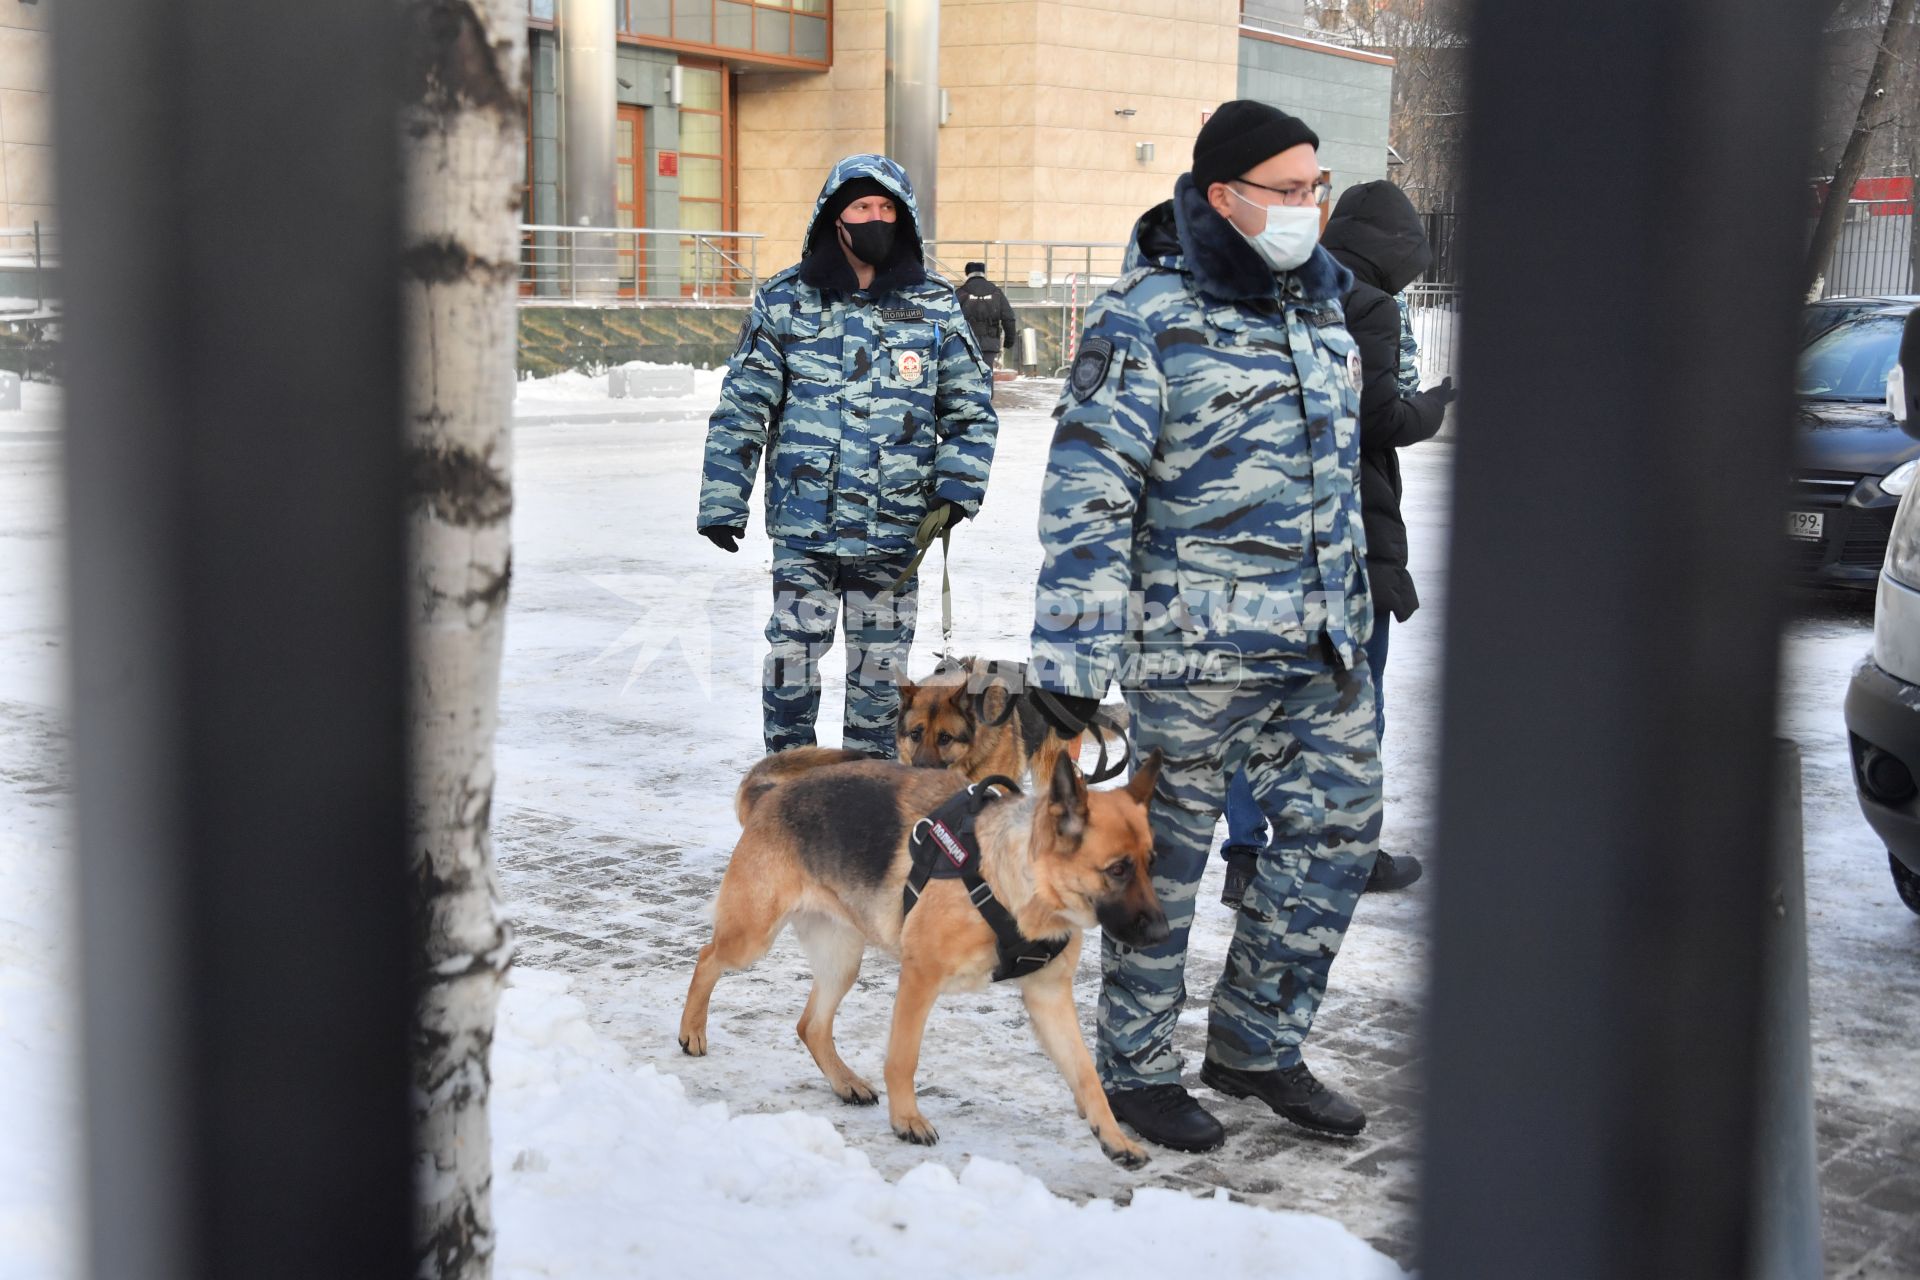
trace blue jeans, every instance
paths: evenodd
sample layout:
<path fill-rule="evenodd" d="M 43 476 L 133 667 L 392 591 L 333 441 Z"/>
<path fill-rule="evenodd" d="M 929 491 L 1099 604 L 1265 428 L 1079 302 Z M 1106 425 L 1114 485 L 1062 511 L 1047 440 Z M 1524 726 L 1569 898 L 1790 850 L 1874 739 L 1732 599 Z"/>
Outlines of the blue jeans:
<path fill-rule="evenodd" d="M 1229 831 L 1221 853 L 1230 860 L 1241 858 L 1250 864 L 1258 852 L 1268 846 L 1268 823 L 1256 803 L 1246 774 L 1243 770 L 1236 773 L 1228 786 L 1225 811 Z M 1377 740 L 1384 737 L 1384 672 L 1388 651 L 1388 637 L 1391 614 L 1383 610 L 1376 617 L 1372 635 L 1364 648 L 1372 678 L 1375 700 L 1375 721 Z"/>

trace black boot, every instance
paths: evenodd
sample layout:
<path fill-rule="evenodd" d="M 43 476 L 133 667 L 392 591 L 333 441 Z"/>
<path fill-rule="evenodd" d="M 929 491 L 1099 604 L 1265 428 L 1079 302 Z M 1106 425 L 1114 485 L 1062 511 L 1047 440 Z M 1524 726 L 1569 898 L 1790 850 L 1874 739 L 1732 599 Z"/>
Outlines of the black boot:
<path fill-rule="evenodd" d="M 1176 1084 L 1161 1084 L 1107 1091 L 1106 1095 L 1116 1118 L 1133 1128 L 1142 1139 L 1158 1145 L 1189 1152 L 1203 1152 L 1218 1148 L 1225 1140 L 1225 1130 L 1216 1118 L 1197 1103 L 1183 1086 Z"/>
<path fill-rule="evenodd" d="M 1423 871 L 1420 861 L 1412 855 L 1392 855 L 1383 850 L 1378 853 L 1364 891 L 1371 892 L 1388 892 L 1406 888 L 1420 879 Z"/>
<path fill-rule="evenodd" d="M 1227 1068 L 1209 1059 L 1202 1065 L 1201 1083 L 1229 1097 L 1259 1099 L 1282 1117 L 1310 1131 L 1331 1136 L 1352 1137 L 1365 1130 L 1366 1116 L 1357 1104 L 1320 1083 L 1302 1061 L 1288 1068 L 1268 1071 L 1244 1071 Z"/>

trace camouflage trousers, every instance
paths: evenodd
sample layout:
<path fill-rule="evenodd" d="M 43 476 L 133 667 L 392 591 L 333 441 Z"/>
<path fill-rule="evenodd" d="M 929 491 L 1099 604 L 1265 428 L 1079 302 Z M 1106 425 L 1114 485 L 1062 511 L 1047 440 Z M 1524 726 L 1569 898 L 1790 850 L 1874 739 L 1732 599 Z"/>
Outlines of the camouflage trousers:
<path fill-rule="evenodd" d="M 888 760 L 896 754 L 895 724 L 899 697 L 897 681 L 905 672 L 915 628 L 917 578 L 895 593 L 890 588 L 911 558 L 911 553 L 854 559 L 814 555 L 775 543 L 773 550 L 773 609 L 765 630 L 771 648 L 763 670 L 764 739 L 768 753 L 814 744 L 821 691 L 820 663 L 833 645 L 836 626 L 844 615 L 847 686 L 842 744 Z"/>
<path fill-rule="evenodd" d="M 1274 833 L 1244 897 L 1223 971 L 1213 987 L 1206 1056 L 1232 1069 L 1267 1070 L 1297 1063 L 1335 958 L 1377 852 L 1381 813 L 1381 772 L 1374 725 L 1374 696 L 1366 666 L 1344 671 L 1330 655 L 1324 663 L 1303 664 L 1255 683 L 1133 692 L 1128 697 L 1134 750 L 1142 754 L 1158 747 L 1166 757 L 1149 816 L 1156 856 L 1155 885 L 1173 932 L 1163 944 L 1131 949 L 1104 935 L 1097 1060 L 1101 1076 L 1110 1089 L 1179 1082 L 1182 1062 L 1173 1045 L 1175 1027 L 1186 998 L 1184 970 L 1196 895 L 1230 777 L 1243 766 Z"/>

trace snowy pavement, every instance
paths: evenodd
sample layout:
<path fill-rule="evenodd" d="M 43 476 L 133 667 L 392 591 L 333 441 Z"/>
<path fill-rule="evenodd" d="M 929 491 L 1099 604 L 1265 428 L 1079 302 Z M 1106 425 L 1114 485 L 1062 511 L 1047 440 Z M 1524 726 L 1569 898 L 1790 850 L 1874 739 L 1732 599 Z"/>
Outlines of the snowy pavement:
<path fill-rule="evenodd" d="M 1451 446 L 1425 445 L 1404 454 L 1415 573 L 1426 608 L 1396 632 L 1388 674 L 1387 847 L 1427 857 L 1430 878 L 1407 894 L 1364 898 L 1307 1053 L 1316 1070 L 1359 1097 L 1373 1120 L 1358 1143 L 1317 1142 L 1252 1105 L 1201 1094 L 1229 1126 L 1228 1146 L 1203 1157 L 1162 1152 L 1138 1175 L 1101 1158 L 1009 991 L 946 998 L 929 1022 L 921 1075 L 925 1109 L 944 1140 L 930 1151 L 899 1144 L 880 1110 L 841 1107 L 793 1035 L 808 977 L 792 940 L 715 991 L 709 1058 L 683 1058 L 673 1033 L 712 894 L 736 834 L 731 791 L 760 748 L 757 700 L 770 549 L 756 526 L 737 556 L 725 556 L 691 531 L 710 375 L 693 401 L 615 408 L 583 380 L 524 388 L 516 448 L 516 565 L 502 696 L 496 842 L 504 891 L 520 928 L 519 975 L 506 1003 L 498 1052 L 497 1187 L 503 1276 L 606 1275 L 664 1246 L 644 1225 L 666 1214 L 675 1239 L 733 1233 L 712 1256 L 733 1274 L 757 1274 L 749 1220 L 792 1233 L 797 1247 L 865 1259 L 833 1274 L 875 1274 L 943 1254 L 970 1272 L 998 1273 L 916 1206 L 935 1195 L 1021 1223 L 1021 1239 L 1072 1242 L 1068 1261 L 1037 1247 L 1028 1262 L 1071 1271 L 1070 1258 L 1195 1259 L 1201 1240 L 1217 1241 L 1219 1274 L 1376 1275 L 1383 1261 L 1316 1219 L 1257 1213 L 1256 1209 L 1324 1214 L 1405 1266 L 1416 1265 L 1418 1024 L 1432 883 L 1446 875 L 1430 850 Z M 1850 667 L 1869 645 L 1869 616 L 1858 606 L 1816 601 L 1803 606 L 1789 634 L 1782 727 L 1804 750 L 1810 940 L 1829 1275 L 1920 1275 L 1920 919 L 1901 906 L 1852 796 L 1839 709 Z M 65 802 L 60 752 L 57 435 L 37 430 L 0 438 L 0 1080 L 0 1129 L 17 1138 L 0 1157 L 0 1278 L 70 1274 L 71 1164 Z M 1001 389 L 1002 437 L 986 511 L 954 538 L 955 651 L 1024 657 L 1039 550 L 1033 536 L 1053 383 L 1023 382 Z M 1215 863 L 1202 890 L 1179 1045 L 1197 1070 L 1209 991 L 1230 935 Z M 836 1038 L 854 1069 L 877 1078 L 891 1005 L 892 965 L 875 954 L 840 1012 Z M 930 669 L 939 647 L 937 592 L 925 592 L 914 671 Z M 822 741 L 838 737 L 837 655 L 829 659 Z M 1077 987 L 1089 1034 L 1098 973 L 1086 958 Z M 686 1161 L 641 1128 L 676 1134 Z M 1243 1207 L 1194 1198 L 1224 1187 Z M 1100 1200 L 1134 1202 L 1115 1220 Z"/>

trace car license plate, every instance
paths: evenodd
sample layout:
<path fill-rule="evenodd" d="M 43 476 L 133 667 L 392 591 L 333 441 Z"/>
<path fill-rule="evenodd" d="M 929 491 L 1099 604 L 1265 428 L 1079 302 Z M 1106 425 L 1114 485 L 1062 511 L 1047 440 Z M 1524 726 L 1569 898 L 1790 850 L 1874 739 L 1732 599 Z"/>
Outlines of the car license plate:
<path fill-rule="evenodd" d="M 1788 532 L 1790 537 L 1800 539 L 1818 540 L 1823 537 L 1824 513 L 1818 512 L 1790 512 L 1788 516 Z"/>

